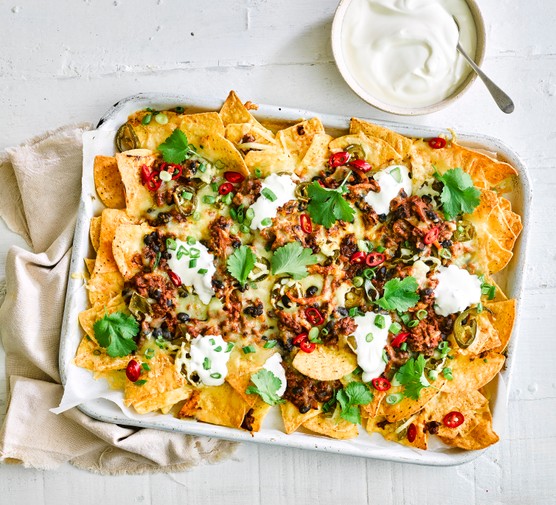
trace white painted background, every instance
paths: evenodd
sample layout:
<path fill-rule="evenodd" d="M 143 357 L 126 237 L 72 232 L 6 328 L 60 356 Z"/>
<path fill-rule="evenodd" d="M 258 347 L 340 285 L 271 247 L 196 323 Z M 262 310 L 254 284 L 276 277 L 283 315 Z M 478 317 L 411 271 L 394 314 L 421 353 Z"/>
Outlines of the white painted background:
<path fill-rule="evenodd" d="M 516 100 L 516 112 L 509 117 L 499 112 L 479 82 L 464 98 L 445 111 L 408 121 L 485 133 L 502 139 L 520 153 L 530 168 L 535 191 L 533 227 L 519 345 L 510 397 L 508 432 L 502 441 L 475 462 L 456 468 L 428 468 L 253 445 L 242 446 L 233 460 L 214 467 L 202 467 L 185 474 L 106 478 L 65 467 L 51 473 L 0 464 L 0 505 L 119 504 L 309 504 L 499 504 L 534 505 L 556 503 L 556 338 L 553 326 L 556 312 L 555 222 L 556 212 L 556 36 L 553 26 L 556 15 L 556 2 L 545 0 L 480 0 L 488 30 L 485 70 Z M 368 106 L 351 93 L 336 70 L 330 48 L 330 26 L 337 0 L 220 0 L 202 1 L 170 0 L 0 0 L 0 149 L 21 142 L 30 136 L 69 122 L 95 121 L 114 101 L 140 91 L 176 91 L 223 98 L 232 87 L 246 100 L 363 117 L 394 119 Z M 10 245 L 23 243 L 0 223 L 0 280 L 4 275 L 5 254 Z M 5 377 L 0 363 L 0 421 L 5 410 Z"/>

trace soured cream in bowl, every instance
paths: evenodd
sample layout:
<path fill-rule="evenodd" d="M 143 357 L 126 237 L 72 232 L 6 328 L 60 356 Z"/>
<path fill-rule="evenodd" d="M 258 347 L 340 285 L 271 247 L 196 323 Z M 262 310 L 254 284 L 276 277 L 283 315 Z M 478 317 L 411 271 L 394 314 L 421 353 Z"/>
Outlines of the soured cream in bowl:
<path fill-rule="evenodd" d="M 458 39 L 464 50 L 481 63 L 484 47 L 484 27 L 475 4 L 468 0 L 344 0 L 339 6 L 333 26 L 333 49 L 338 66 L 346 81 L 362 98 L 381 109 L 400 114 L 416 114 L 430 112 L 441 107 L 470 83 L 474 76 L 470 68 L 456 48 Z M 460 26 L 459 34 L 453 15 L 457 19 Z"/>

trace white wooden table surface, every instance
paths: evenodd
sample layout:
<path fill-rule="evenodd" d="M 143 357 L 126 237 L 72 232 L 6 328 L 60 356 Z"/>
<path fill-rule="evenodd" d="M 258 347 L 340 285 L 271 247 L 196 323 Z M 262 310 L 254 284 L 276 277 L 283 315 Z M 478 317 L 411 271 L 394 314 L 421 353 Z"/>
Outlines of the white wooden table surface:
<path fill-rule="evenodd" d="M 508 117 L 498 111 L 480 82 L 458 103 L 434 115 L 408 121 L 480 132 L 501 138 L 521 154 L 530 169 L 535 191 L 534 210 L 521 333 L 510 396 L 508 429 L 501 442 L 471 464 L 449 468 L 429 468 L 254 445 L 243 445 L 232 460 L 214 467 L 205 466 L 183 474 L 108 478 L 90 474 L 65 466 L 51 473 L 0 464 L 0 501 L 1 505 L 79 503 L 202 504 L 387 504 L 556 504 L 556 395 L 554 319 L 556 312 L 555 220 L 556 212 L 556 38 L 553 25 L 556 18 L 556 2 L 545 0 L 481 0 L 488 31 L 485 69 L 516 100 L 516 112 Z M 0 111 L 0 149 L 12 145 L 44 130 L 71 122 L 95 121 L 114 101 L 140 91 L 189 92 L 223 99 L 232 87 L 245 99 L 326 112 L 396 120 L 370 107 L 353 95 L 336 70 L 330 48 L 330 26 L 337 0 L 218 0 L 195 2 L 175 0 L 4 0 L 0 2 Z M 23 243 L 1 223 L 0 228 L 0 280 L 4 277 L 5 254 L 11 245 Z M 0 421 L 5 410 L 5 376 L 0 364 Z"/>

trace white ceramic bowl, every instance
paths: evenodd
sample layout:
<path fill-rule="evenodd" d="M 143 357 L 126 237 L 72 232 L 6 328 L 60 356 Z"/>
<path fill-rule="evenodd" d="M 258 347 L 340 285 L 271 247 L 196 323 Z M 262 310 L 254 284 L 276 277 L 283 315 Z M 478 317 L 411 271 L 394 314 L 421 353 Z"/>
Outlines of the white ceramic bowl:
<path fill-rule="evenodd" d="M 346 13 L 353 0 L 341 0 L 334 16 L 331 39 L 333 53 L 337 67 L 345 81 L 358 96 L 371 105 L 379 109 L 393 114 L 409 116 L 427 114 L 437 111 L 456 101 L 470 87 L 477 75 L 471 69 L 466 78 L 454 92 L 442 100 L 431 105 L 419 107 L 403 107 L 385 102 L 368 92 L 358 83 L 349 70 L 342 50 L 342 29 Z M 474 21 L 476 29 L 476 50 L 474 61 L 480 66 L 484 58 L 485 46 L 485 29 L 483 17 L 475 0 L 466 0 Z"/>

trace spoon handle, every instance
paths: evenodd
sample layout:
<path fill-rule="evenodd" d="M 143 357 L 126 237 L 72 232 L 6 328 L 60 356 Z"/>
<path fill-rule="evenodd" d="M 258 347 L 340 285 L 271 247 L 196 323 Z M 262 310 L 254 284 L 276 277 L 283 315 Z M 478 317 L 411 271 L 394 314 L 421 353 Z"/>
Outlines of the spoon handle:
<path fill-rule="evenodd" d="M 491 80 L 475 63 L 466 53 L 461 47 L 458 42 L 457 49 L 467 61 L 472 68 L 478 75 L 484 83 L 498 106 L 504 113 L 509 114 L 514 111 L 514 104 L 510 97 Z"/>

